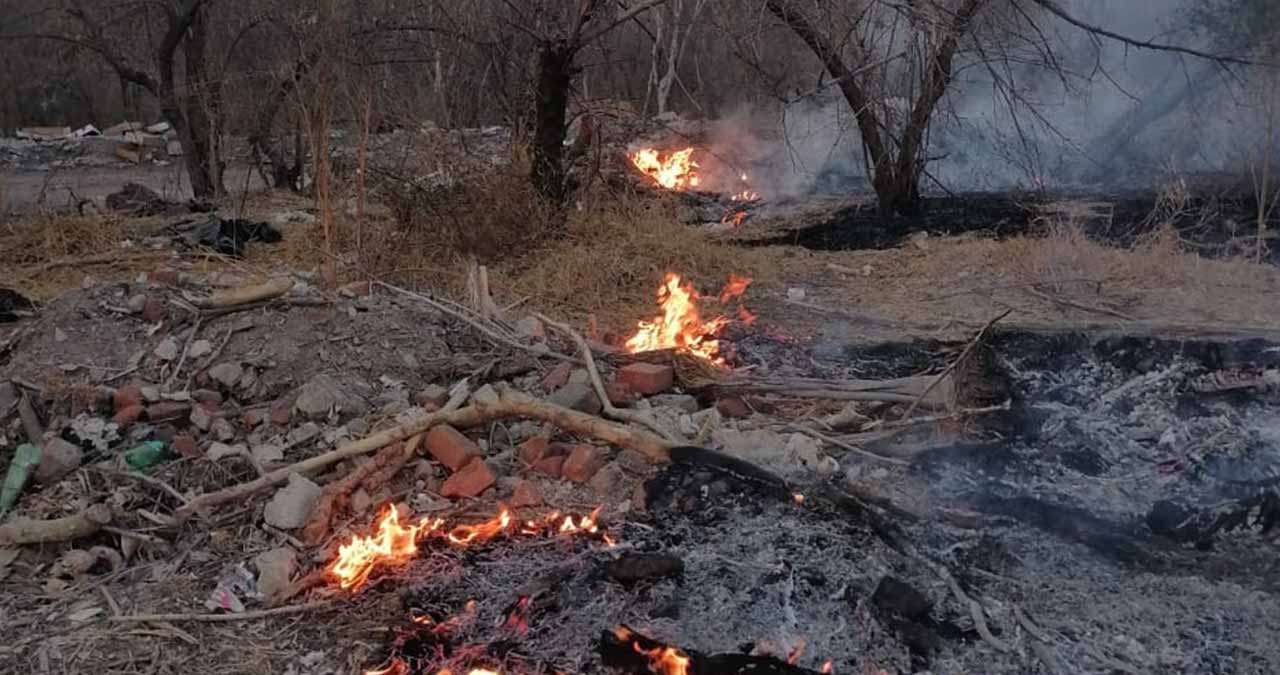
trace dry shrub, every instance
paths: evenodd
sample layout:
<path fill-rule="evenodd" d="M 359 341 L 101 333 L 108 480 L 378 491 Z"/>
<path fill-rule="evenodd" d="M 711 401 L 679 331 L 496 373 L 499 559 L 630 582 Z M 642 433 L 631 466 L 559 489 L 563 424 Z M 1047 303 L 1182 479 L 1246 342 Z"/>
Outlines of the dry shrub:
<path fill-rule="evenodd" d="M 11 220 L 0 232 L 0 263 L 16 266 L 26 266 L 57 259 L 103 254 L 117 249 L 125 236 L 123 224 L 118 218 L 97 216 L 85 216 L 65 214 L 44 214 Z"/>

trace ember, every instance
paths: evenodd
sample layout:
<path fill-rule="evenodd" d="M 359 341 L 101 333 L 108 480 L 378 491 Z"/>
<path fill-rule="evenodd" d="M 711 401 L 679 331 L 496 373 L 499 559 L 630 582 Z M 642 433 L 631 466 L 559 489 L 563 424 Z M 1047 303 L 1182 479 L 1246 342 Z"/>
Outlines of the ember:
<path fill-rule="evenodd" d="M 600 530 L 597 519 L 599 507 L 590 514 L 576 519 L 571 515 L 561 516 L 560 512 L 551 512 L 539 520 L 527 520 L 517 526 L 517 522 L 506 507 L 500 507 L 499 513 L 491 520 L 472 525 L 458 525 L 445 530 L 443 518 L 424 518 L 417 523 L 406 527 L 400 524 L 398 511 L 392 507 L 379 522 L 377 534 L 366 537 L 356 536 L 348 543 L 340 547 L 337 558 L 328 569 L 329 575 L 336 579 L 344 590 L 358 590 L 378 566 L 402 564 L 417 552 L 417 543 L 427 537 L 436 537 L 456 547 L 466 547 L 472 544 L 491 540 L 503 535 L 538 536 L 568 536 L 581 535 L 598 536 L 610 547 L 615 542 Z"/>
<path fill-rule="evenodd" d="M 667 189 L 680 190 L 698 187 L 700 180 L 696 171 L 698 164 L 692 160 L 693 148 L 689 147 L 669 154 L 664 159 L 656 149 L 648 148 L 639 150 L 631 156 L 631 160 L 638 169 L 655 180 L 657 184 Z"/>
<path fill-rule="evenodd" d="M 625 347 L 632 353 L 672 348 L 699 356 L 718 364 L 723 364 L 724 360 L 720 353 L 718 335 L 733 320 L 722 314 L 710 320 L 703 320 L 697 303 L 701 297 L 691 283 L 683 281 L 678 274 L 668 273 L 658 293 L 658 300 L 663 315 L 639 323 L 636 334 L 627 341 Z M 748 278 L 732 276 L 717 299 L 720 303 L 725 304 L 741 296 L 752 281 Z M 750 324 L 756 318 L 743 307 L 739 313 L 744 323 Z"/>

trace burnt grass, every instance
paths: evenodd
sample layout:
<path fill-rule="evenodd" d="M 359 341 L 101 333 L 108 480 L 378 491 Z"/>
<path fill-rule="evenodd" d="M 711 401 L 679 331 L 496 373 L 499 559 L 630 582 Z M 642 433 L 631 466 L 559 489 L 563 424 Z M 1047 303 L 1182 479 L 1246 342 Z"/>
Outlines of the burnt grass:
<path fill-rule="evenodd" d="M 975 192 L 923 197 L 916 213 L 883 218 L 872 205 L 845 207 L 824 221 L 811 223 L 780 236 L 748 242 L 744 245 L 792 245 L 817 250 L 856 250 L 893 248 L 915 234 L 946 235 L 981 233 L 999 238 L 1043 232 L 1054 217 L 1043 208 L 1054 203 L 1077 200 L 1106 205 L 1074 217 L 1086 235 L 1098 242 L 1128 248 L 1168 222 L 1184 242 L 1208 257 L 1222 257 L 1239 251 L 1232 245 L 1256 232 L 1256 200 L 1253 196 L 1233 191 L 1221 195 L 1191 197 L 1173 214 L 1160 214 L 1160 196 L 1152 190 L 1117 193 L 1096 192 L 1044 193 Z M 1267 260 L 1280 265 L 1280 247 L 1272 247 Z M 1280 222 L 1280 217 L 1271 216 L 1269 228 Z"/>

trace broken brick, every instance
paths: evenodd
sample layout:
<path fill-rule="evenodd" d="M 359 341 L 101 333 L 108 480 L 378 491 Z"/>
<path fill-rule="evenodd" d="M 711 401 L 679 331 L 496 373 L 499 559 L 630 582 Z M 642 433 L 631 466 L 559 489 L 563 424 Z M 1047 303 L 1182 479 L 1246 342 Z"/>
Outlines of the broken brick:
<path fill-rule="evenodd" d="M 113 421 L 121 427 L 127 427 L 140 419 L 146 410 L 141 404 L 135 404 L 122 409 L 118 410 L 113 417 Z"/>
<path fill-rule="evenodd" d="M 629 407 L 635 403 L 637 396 L 625 382 L 617 381 L 610 381 L 604 383 L 605 392 L 611 404 L 616 407 L 623 408 Z"/>
<path fill-rule="evenodd" d="M 165 420 L 180 419 L 188 416 L 191 410 L 191 406 L 187 403 L 174 401 L 164 401 L 152 404 L 146 407 L 146 414 L 149 421 L 154 422 Z"/>
<path fill-rule="evenodd" d="M 619 378 L 635 393 L 646 396 L 661 393 L 670 389 L 674 383 L 674 370 L 672 366 L 667 365 L 644 363 L 633 363 L 622 368 L 619 372 Z"/>
<path fill-rule="evenodd" d="M 242 417 L 242 421 L 245 428 L 250 430 L 254 429 L 263 423 L 266 418 L 266 410 L 261 408 L 255 408 L 244 411 Z"/>
<path fill-rule="evenodd" d="M 135 384 L 130 384 L 116 390 L 113 395 L 112 401 L 113 405 L 113 410 L 119 411 L 133 406 L 142 404 L 142 397 L 141 388 Z"/>
<path fill-rule="evenodd" d="M 452 471 L 458 471 L 470 464 L 482 453 L 477 444 L 449 425 L 436 425 L 427 433 L 424 444 L 427 451 L 437 460 Z"/>
<path fill-rule="evenodd" d="M 563 455 L 545 456 L 534 464 L 532 469 L 536 472 L 552 478 L 559 478 L 562 474 L 562 469 L 566 459 Z"/>
<path fill-rule="evenodd" d="M 590 385 L 579 383 L 570 383 L 561 388 L 547 398 L 549 402 L 563 407 L 593 415 L 599 414 L 602 409 L 602 404 Z"/>
<path fill-rule="evenodd" d="M 541 383 L 545 392 L 552 392 L 566 385 L 569 381 L 572 371 L 572 365 L 566 362 L 562 362 L 556 366 L 544 376 Z"/>
<path fill-rule="evenodd" d="M 279 426 L 287 426 L 291 418 L 291 404 L 285 400 L 279 400 L 271 406 L 269 418 L 272 423 Z"/>
<path fill-rule="evenodd" d="M 199 449 L 195 439 L 190 433 L 180 433 L 173 438 L 172 445 L 173 449 L 182 457 L 195 457 L 199 455 Z"/>
<path fill-rule="evenodd" d="M 573 447 L 569 455 L 564 461 L 561 469 L 563 477 L 578 483 L 584 483 L 588 481 L 607 463 L 603 453 L 595 446 L 581 444 Z"/>
<path fill-rule="evenodd" d="M 522 462 L 532 465 L 548 454 L 550 440 L 545 436 L 534 436 L 521 443 L 518 447 L 519 456 Z"/>
<path fill-rule="evenodd" d="M 467 497 L 476 497 L 494 484 L 496 479 L 492 471 L 486 462 L 480 461 L 472 461 L 448 478 L 441 487 L 441 495 L 448 498 Z"/>
<path fill-rule="evenodd" d="M 539 488 L 532 482 L 527 480 L 523 480 L 516 485 L 511 496 L 509 501 L 511 506 L 516 508 L 538 506 L 543 503 L 543 497 Z"/>
<path fill-rule="evenodd" d="M 167 315 L 167 309 L 162 302 L 154 298 L 148 297 L 142 309 L 142 316 L 143 320 L 149 323 L 155 323 L 163 320 Z"/>
<path fill-rule="evenodd" d="M 147 277 L 148 281 L 155 285 L 163 285 L 174 286 L 178 285 L 179 280 L 179 276 L 178 272 L 168 269 L 159 269 L 149 273 Z"/>
<path fill-rule="evenodd" d="M 727 397 L 718 399 L 715 406 L 721 415 L 728 418 L 746 418 L 751 416 L 753 411 L 750 407 L 742 398 L 734 397 Z"/>

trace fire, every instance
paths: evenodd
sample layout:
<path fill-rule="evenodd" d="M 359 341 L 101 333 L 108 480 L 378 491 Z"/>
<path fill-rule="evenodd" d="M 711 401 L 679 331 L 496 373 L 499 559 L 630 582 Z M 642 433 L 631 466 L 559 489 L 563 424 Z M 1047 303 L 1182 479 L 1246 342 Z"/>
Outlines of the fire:
<path fill-rule="evenodd" d="M 699 295 L 691 283 L 686 282 L 677 274 L 669 272 L 658 292 L 658 301 L 663 314 L 651 320 L 639 322 L 636 333 L 624 345 L 632 353 L 672 348 L 694 354 L 718 364 L 725 363 L 719 352 L 718 335 L 732 320 L 722 314 L 710 320 L 703 320 L 698 307 Z M 718 298 L 721 303 L 726 303 L 742 295 L 751 281 L 747 278 L 732 276 Z M 743 316 L 754 320 L 754 316 L 747 312 Z"/>
<path fill-rule="evenodd" d="M 650 649 L 646 649 L 639 641 L 634 639 L 634 634 L 625 627 L 619 627 L 613 631 L 620 641 L 629 642 L 633 649 L 638 653 L 646 656 L 649 661 L 649 671 L 658 675 L 689 675 L 690 658 L 677 648 L 668 646 L 661 646 Z"/>
<path fill-rule="evenodd" d="M 641 149 L 631 156 L 631 160 L 638 169 L 655 180 L 657 184 L 667 189 L 680 190 L 698 187 L 700 181 L 696 171 L 698 164 L 692 160 L 693 148 L 689 147 L 670 154 L 664 159 L 656 149 L 650 148 Z"/>
<path fill-rule="evenodd" d="M 459 525 L 446 529 L 443 519 L 424 518 L 412 525 L 401 526 L 398 511 L 392 507 L 379 521 L 376 535 L 354 536 L 350 542 L 340 547 L 337 558 L 326 571 L 346 590 L 358 590 L 379 566 L 401 564 L 416 554 L 418 542 L 429 537 L 439 538 L 450 545 L 463 548 L 476 543 L 488 541 L 504 535 L 539 536 L 599 536 L 609 547 L 616 543 L 602 531 L 598 522 L 600 508 L 575 520 L 573 515 L 562 516 L 557 512 L 549 513 L 540 520 L 527 520 L 519 524 L 503 505 L 496 516 L 488 521 L 471 525 Z"/>
<path fill-rule="evenodd" d="M 832 674 L 834 671 L 833 661 L 828 660 L 823 663 L 821 668 L 821 672 L 828 675 Z"/>
<path fill-rule="evenodd" d="M 728 225 L 732 228 L 736 228 L 739 227 L 748 215 L 746 211 L 736 211 L 738 212 L 728 213 L 721 219 L 721 224 Z"/>

